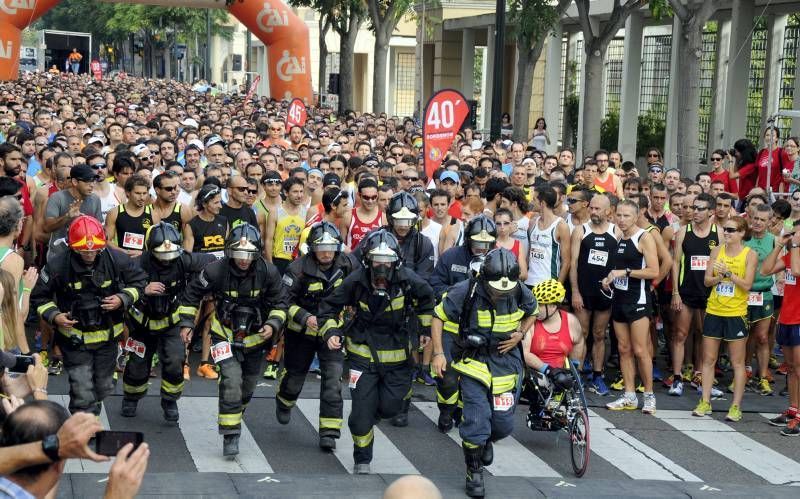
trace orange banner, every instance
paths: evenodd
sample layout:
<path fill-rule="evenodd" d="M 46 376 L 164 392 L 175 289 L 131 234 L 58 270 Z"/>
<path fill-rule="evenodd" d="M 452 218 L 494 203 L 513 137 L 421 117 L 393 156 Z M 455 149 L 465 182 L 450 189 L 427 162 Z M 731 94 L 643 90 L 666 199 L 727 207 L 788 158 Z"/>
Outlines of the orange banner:
<path fill-rule="evenodd" d="M 8 22 L 0 21 L 0 80 L 11 80 L 16 79 L 18 72 L 21 42 L 21 30 Z"/>

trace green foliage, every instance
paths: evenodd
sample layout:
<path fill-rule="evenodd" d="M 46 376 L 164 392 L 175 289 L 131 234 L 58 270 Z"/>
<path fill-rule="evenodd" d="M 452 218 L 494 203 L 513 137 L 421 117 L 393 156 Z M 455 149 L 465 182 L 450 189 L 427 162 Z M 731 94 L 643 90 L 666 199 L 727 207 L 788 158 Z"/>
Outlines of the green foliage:
<path fill-rule="evenodd" d="M 481 91 L 482 84 L 483 78 L 483 61 L 485 54 L 485 50 L 476 48 L 473 69 L 473 92 L 476 96 L 480 95 Z M 475 99 L 475 96 L 469 96 L 469 98 Z"/>
<path fill-rule="evenodd" d="M 666 124 L 663 118 L 666 108 L 659 109 L 659 106 L 655 106 L 640 116 L 639 117 L 637 127 L 637 142 L 636 153 L 637 157 L 643 157 L 649 147 L 657 147 L 663 151 L 665 142 Z"/>
<path fill-rule="evenodd" d="M 648 5 L 650 9 L 651 16 L 656 20 L 660 20 L 673 17 L 674 16 L 674 12 L 668 0 L 649 0 Z"/>
<path fill-rule="evenodd" d="M 564 120 L 572 134 L 568 138 L 569 143 L 565 145 L 574 148 L 577 144 L 577 140 L 580 104 L 580 100 L 577 94 L 573 93 L 565 98 Z"/>
<path fill-rule="evenodd" d="M 601 131 L 600 148 L 609 151 L 617 149 L 619 141 L 619 127 L 620 113 L 619 108 L 615 106 L 610 108 L 605 117 L 601 122 Z"/>
<path fill-rule="evenodd" d="M 549 33 L 558 20 L 559 16 L 558 10 L 551 0 L 508 0 L 508 19 L 513 35 L 520 40 L 523 46 L 530 47 L 537 41 Z"/>

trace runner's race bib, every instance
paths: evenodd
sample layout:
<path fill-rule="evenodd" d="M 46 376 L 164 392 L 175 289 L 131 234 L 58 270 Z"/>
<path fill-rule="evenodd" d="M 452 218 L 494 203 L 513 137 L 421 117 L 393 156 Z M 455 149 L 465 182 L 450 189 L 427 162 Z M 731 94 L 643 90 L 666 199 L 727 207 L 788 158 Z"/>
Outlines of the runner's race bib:
<path fill-rule="evenodd" d="M 613 282 L 613 287 L 617 289 L 617 290 L 621 290 L 625 291 L 628 290 L 628 276 L 624 276 L 620 277 L 616 277 Z"/>
<path fill-rule="evenodd" d="M 348 385 L 350 389 L 355 389 L 358 381 L 364 372 L 356 370 L 350 368 L 349 373 L 349 381 Z"/>
<path fill-rule="evenodd" d="M 735 288 L 734 284 L 730 281 L 723 281 L 718 283 L 716 287 L 716 291 L 719 296 L 724 297 L 733 297 L 735 292 Z"/>
<path fill-rule="evenodd" d="M 690 258 L 690 269 L 693 271 L 705 271 L 707 267 L 709 259 L 709 256 L 699 255 L 691 255 Z"/>
<path fill-rule="evenodd" d="M 493 407 L 495 411 L 504 412 L 510 410 L 514 405 L 514 394 L 510 392 L 507 392 L 502 394 L 493 396 Z"/>
<path fill-rule="evenodd" d="M 212 346 L 211 353 L 214 363 L 218 363 L 223 361 L 233 356 L 231 346 L 229 342 L 221 342 Z"/>
<path fill-rule="evenodd" d="M 545 254 L 544 250 L 535 246 L 532 246 L 530 252 L 531 258 L 542 260 L 544 260 L 545 256 Z"/>
<path fill-rule="evenodd" d="M 123 248 L 141 250 L 144 246 L 144 235 L 130 232 L 125 232 L 123 238 Z"/>
<path fill-rule="evenodd" d="M 590 249 L 587 263 L 604 267 L 607 265 L 609 253 L 607 251 L 603 251 L 594 249 Z"/>
<path fill-rule="evenodd" d="M 763 292 L 750 292 L 748 296 L 748 306 L 764 306 Z"/>
<path fill-rule="evenodd" d="M 792 274 L 791 269 L 792 268 L 786 268 L 785 271 L 785 285 L 796 285 L 796 277 Z"/>
<path fill-rule="evenodd" d="M 145 344 L 132 338 L 128 338 L 125 344 L 124 350 L 133 353 L 141 358 L 144 358 L 146 348 Z"/>

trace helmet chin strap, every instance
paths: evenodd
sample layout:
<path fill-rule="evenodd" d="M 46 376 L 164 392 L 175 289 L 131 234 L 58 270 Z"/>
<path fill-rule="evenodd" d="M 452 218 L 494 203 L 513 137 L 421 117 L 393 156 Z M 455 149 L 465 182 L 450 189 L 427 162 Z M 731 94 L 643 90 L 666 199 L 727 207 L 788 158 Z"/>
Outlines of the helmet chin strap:
<path fill-rule="evenodd" d="M 558 312 L 558 308 L 556 305 L 553 312 L 546 315 L 542 322 L 544 322 L 548 320 L 554 315 Z M 544 307 L 547 307 L 552 304 L 545 304 Z"/>

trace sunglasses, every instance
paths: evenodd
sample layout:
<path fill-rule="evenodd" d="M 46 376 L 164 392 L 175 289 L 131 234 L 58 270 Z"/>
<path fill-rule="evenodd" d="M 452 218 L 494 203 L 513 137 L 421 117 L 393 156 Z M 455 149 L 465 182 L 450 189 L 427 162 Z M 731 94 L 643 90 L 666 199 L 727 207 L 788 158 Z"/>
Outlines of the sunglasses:
<path fill-rule="evenodd" d="M 496 225 L 501 227 L 508 226 L 512 224 L 512 222 L 508 221 L 496 221 L 495 223 Z"/>
<path fill-rule="evenodd" d="M 93 169 L 98 170 L 106 167 L 107 165 L 104 161 L 103 163 L 98 163 L 88 165 Z"/>
<path fill-rule="evenodd" d="M 572 204 L 583 201 L 582 199 L 572 198 L 567 198 L 567 203 L 571 205 Z"/>
<path fill-rule="evenodd" d="M 264 184 L 273 184 L 277 185 L 282 183 L 283 182 L 279 179 L 273 178 L 265 178 L 263 181 Z"/>
<path fill-rule="evenodd" d="M 652 173 L 660 173 L 663 171 L 659 168 L 651 168 L 650 171 Z"/>
<path fill-rule="evenodd" d="M 205 201 L 212 197 L 217 195 L 220 194 L 220 189 L 215 186 L 215 187 L 203 196 L 202 200 Z"/>
<path fill-rule="evenodd" d="M 419 179 L 419 177 L 413 177 L 403 176 L 402 179 L 406 181 L 418 181 Z"/>
<path fill-rule="evenodd" d="M 722 161 L 723 158 L 719 157 L 710 157 L 711 161 L 718 162 Z"/>
<path fill-rule="evenodd" d="M 230 188 L 235 189 L 238 191 L 242 193 L 246 192 L 249 189 L 245 186 L 235 186 Z"/>
<path fill-rule="evenodd" d="M 654 158 L 658 158 L 661 156 L 658 154 L 651 153 L 647 155 L 649 156 L 647 157 Z"/>
<path fill-rule="evenodd" d="M 365 201 L 374 201 L 378 199 L 378 196 L 376 195 L 370 196 L 366 196 L 362 194 L 360 194 L 361 199 Z"/>
<path fill-rule="evenodd" d="M 159 187 L 159 189 L 169 192 L 172 192 L 176 190 L 177 188 L 177 186 L 170 186 L 166 187 Z"/>
<path fill-rule="evenodd" d="M 690 208 L 696 211 L 704 211 L 709 209 L 709 207 L 707 206 L 700 206 L 694 205 Z"/>
<path fill-rule="evenodd" d="M 298 158 L 285 158 L 285 161 L 288 162 L 300 162 L 300 159 Z"/>
<path fill-rule="evenodd" d="M 281 131 L 281 128 L 274 128 L 270 127 L 270 130 L 273 131 L 279 131 L 277 132 Z"/>
<path fill-rule="evenodd" d="M 258 193 L 258 189 L 247 189 L 247 193 L 251 195 L 257 195 Z"/>
<path fill-rule="evenodd" d="M 738 232 L 739 231 L 738 228 L 732 227 L 724 227 L 723 230 L 724 232 L 729 234 Z"/>

